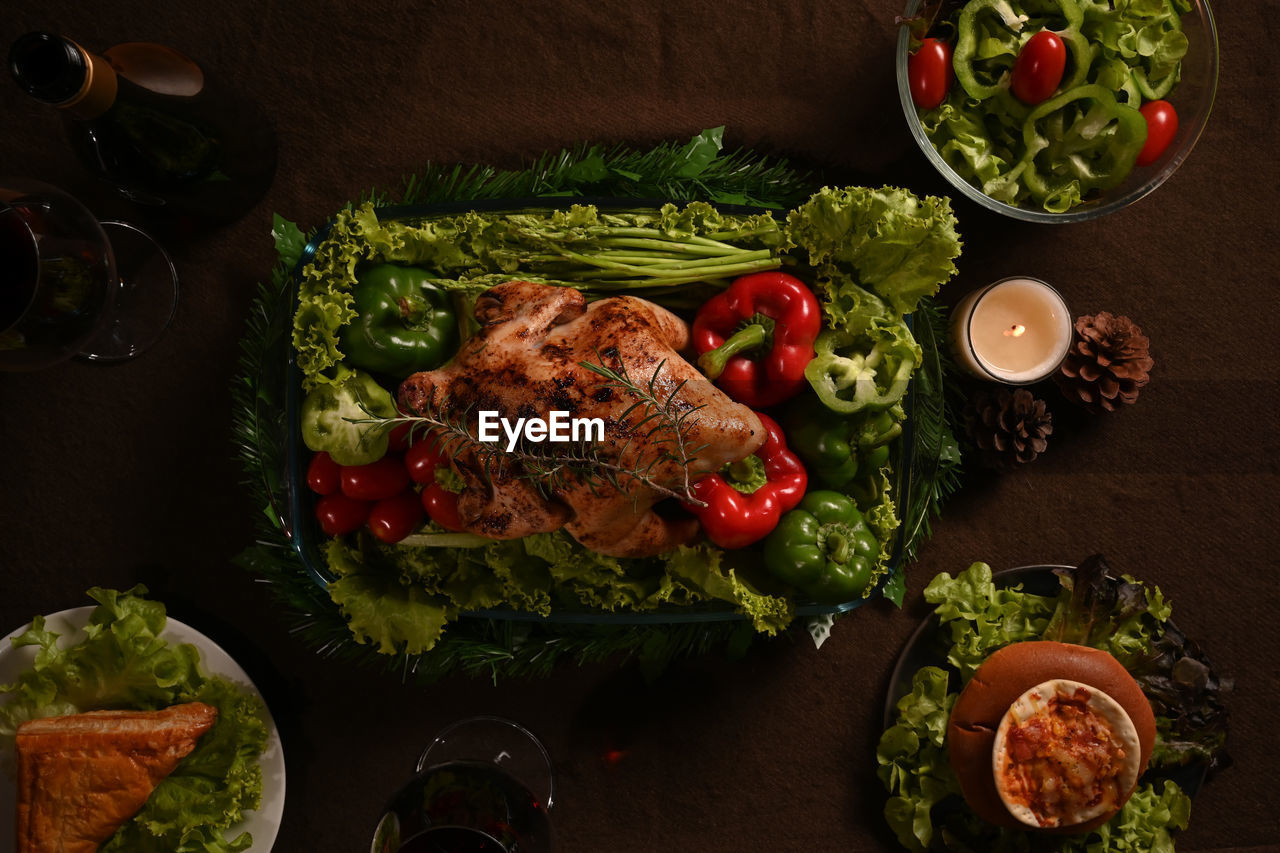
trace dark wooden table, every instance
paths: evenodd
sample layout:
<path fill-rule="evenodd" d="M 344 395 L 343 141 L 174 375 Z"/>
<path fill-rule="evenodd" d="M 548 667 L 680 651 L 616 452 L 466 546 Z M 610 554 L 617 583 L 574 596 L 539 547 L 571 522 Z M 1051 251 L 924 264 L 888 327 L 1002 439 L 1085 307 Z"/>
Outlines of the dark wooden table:
<path fill-rule="evenodd" d="M 125 588 L 138 581 L 241 659 L 267 694 L 284 735 L 289 794 L 276 850 L 363 851 L 386 796 L 409 775 L 415 755 L 434 731 L 461 716 L 491 712 L 519 719 L 543 737 L 557 761 L 561 798 L 553 813 L 562 850 L 892 850 L 873 758 L 886 686 L 894 660 L 924 611 L 919 593 L 932 576 L 983 560 L 996 567 L 1073 562 L 1100 551 L 1118 568 L 1159 584 L 1173 601 L 1176 619 L 1236 681 L 1232 742 L 1237 764 L 1196 797 L 1191 828 L 1179 838 L 1180 851 L 1273 850 L 1280 831 L 1271 782 L 1280 763 L 1277 616 L 1277 457 L 1277 270 L 1280 266 L 1276 113 L 1267 100 L 1278 79 L 1273 16 L 1260 1 L 1220 4 L 1222 78 L 1213 117 L 1195 153 L 1161 191 L 1123 212 L 1083 225 L 1048 227 L 1016 223 L 956 202 L 966 249 L 946 300 L 1008 274 L 1031 274 L 1054 282 L 1078 314 L 1107 310 L 1132 317 L 1153 340 L 1155 377 L 1133 408 L 1095 421 L 1063 416 L 1042 459 L 1008 476 L 974 478 L 948 509 L 908 576 L 906 609 L 873 605 L 841 621 L 820 651 L 804 637 L 757 646 L 745 660 L 702 659 L 677 666 L 649 684 L 634 666 L 565 668 L 542 680 L 495 684 L 456 677 L 429 687 L 403 686 L 396 677 L 321 658 L 295 637 L 268 590 L 230 562 L 253 539 L 253 517 L 232 447 L 230 385 L 249 304 L 272 263 L 271 212 L 314 226 L 364 188 L 393 185 L 425 161 L 521 165 L 539 153 L 581 141 L 653 143 L 724 123 L 728 144 L 781 154 L 845 181 L 904 184 L 919 192 L 945 192 L 904 128 L 893 76 L 895 2 L 693 4 L 404 2 L 286 4 L 227 0 L 198 11 L 188 5 L 17 0 L 0 20 L 0 46 L 31 28 L 55 29 L 98 49 L 131 39 L 167 43 L 201 60 L 211 75 L 260 99 L 276 119 L 281 167 L 267 199 L 236 224 L 169 242 L 183 281 L 176 322 L 157 347 L 132 363 L 107 368 L 74 362 L 33 374 L 0 374 L 0 629 L 83 602 L 89 585 Z M 53 112 L 34 103 L 0 79 L 0 171 L 42 178 L 77 193 L 101 214 L 116 207 L 71 158 Z M 626 758 L 610 765 L 601 756 L 622 742 Z"/>

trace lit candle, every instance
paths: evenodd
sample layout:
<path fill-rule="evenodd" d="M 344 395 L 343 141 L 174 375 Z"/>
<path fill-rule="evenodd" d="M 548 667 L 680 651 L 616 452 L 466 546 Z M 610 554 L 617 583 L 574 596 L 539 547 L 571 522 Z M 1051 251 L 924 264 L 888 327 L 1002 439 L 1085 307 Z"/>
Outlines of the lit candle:
<path fill-rule="evenodd" d="M 1054 288 L 1037 279 L 1015 277 L 999 281 L 968 295 L 957 305 L 952 314 L 951 333 L 953 349 L 960 365 L 979 378 L 1015 385 L 1031 384 L 1047 377 L 1055 371 L 1067 354 L 1072 338 L 1073 324 L 1065 302 Z"/>

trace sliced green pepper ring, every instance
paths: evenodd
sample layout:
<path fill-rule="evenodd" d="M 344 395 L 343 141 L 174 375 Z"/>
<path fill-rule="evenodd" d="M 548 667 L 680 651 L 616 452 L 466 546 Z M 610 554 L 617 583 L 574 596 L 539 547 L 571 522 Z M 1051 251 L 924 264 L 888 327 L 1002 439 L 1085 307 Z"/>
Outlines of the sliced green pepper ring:
<path fill-rule="evenodd" d="M 986 100 L 1008 88 L 1010 73 L 1021 48 L 1034 32 L 1027 26 L 1030 22 L 1037 32 L 1048 28 L 1061 38 L 1072 60 L 1072 68 L 1060 87 L 1063 91 L 1085 83 L 1093 58 L 1093 49 L 1089 39 L 1082 31 L 1084 13 L 1076 0 L 1045 0 L 1024 4 L 1033 15 L 1019 14 L 1008 0 L 969 0 L 957 19 L 957 40 L 953 56 L 953 64 L 957 80 L 971 99 Z"/>
<path fill-rule="evenodd" d="M 1066 203 L 1072 197 L 1083 200 L 1091 191 L 1109 189 L 1121 183 L 1129 174 L 1146 140 L 1147 123 L 1137 109 L 1118 102 L 1112 92 L 1097 84 L 1088 84 L 1060 94 L 1038 106 L 1028 117 L 1022 129 L 1027 150 L 1020 164 L 1024 166 L 1022 177 L 1033 196 L 1048 207 Z M 1040 156 L 1046 153 L 1050 171 L 1041 165 Z"/>

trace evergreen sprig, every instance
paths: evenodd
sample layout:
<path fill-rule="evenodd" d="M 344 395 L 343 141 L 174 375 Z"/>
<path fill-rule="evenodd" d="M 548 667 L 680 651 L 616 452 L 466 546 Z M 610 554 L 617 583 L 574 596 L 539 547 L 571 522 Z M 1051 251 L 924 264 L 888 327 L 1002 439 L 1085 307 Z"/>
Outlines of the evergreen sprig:
<path fill-rule="evenodd" d="M 685 143 L 664 142 L 646 150 L 624 145 L 580 145 L 541 155 L 528 168 L 505 170 L 485 165 L 466 166 L 430 164 L 406 179 L 398 202 L 409 204 L 564 196 L 589 196 L 677 201 L 705 200 L 722 204 L 787 209 L 807 200 L 817 182 L 815 176 L 796 170 L 785 159 L 765 157 L 744 149 L 723 153 L 723 127 L 705 131 Z M 387 194 L 374 191 L 367 197 L 376 201 L 388 201 Z"/>
<path fill-rule="evenodd" d="M 940 515 L 943 503 L 960 487 L 961 464 L 959 447 L 951 425 L 957 422 L 953 401 L 948 398 L 947 389 L 956 387 L 956 383 L 947 379 L 955 370 L 946 350 L 946 318 L 942 310 L 930 299 L 921 300 L 913 315 L 915 319 L 914 332 L 923 353 L 923 363 L 913 376 L 909 420 L 911 431 L 911 465 L 907 503 L 903 510 L 904 538 L 903 561 L 913 559 L 919 547 L 930 534 L 930 519 Z"/>

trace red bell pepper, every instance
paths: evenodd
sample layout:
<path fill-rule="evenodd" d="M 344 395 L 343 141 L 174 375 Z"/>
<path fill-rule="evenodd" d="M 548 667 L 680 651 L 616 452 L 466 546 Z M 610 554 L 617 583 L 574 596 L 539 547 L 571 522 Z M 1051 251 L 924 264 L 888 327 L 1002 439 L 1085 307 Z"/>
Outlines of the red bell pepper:
<path fill-rule="evenodd" d="M 445 471 L 449 470 L 449 461 L 444 444 L 431 433 L 411 445 L 405 454 L 404 461 L 410 477 L 414 482 L 422 485 L 421 496 L 422 505 L 430 519 L 444 529 L 457 532 L 462 529 L 458 506 L 458 494 L 447 490 L 437 479 L 437 470 Z"/>
<path fill-rule="evenodd" d="M 726 290 L 705 303 L 696 315 L 692 328 L 692 343 L 699 355 L 698 364 L 713 381 L 733 399 L 753 408 L 764 408 L 787 400 L 807 387 L 803 369 L 815 355 L 814 342 L 821 330 L 820 308 L 816 297 L 805 284 L 792 276 L 782 272 L 763 272 L 740 277 Z"/>
<path fill-rule="evenodd" d="M 693 484 L 692 492 L 705 506 L 689 505 L 689 509 L 699 520 L 708 539 L 718 546 L 729 549 L 742 548 L 765 537 L 777 526 L 782 515 L 796 506 L 804 496 L 807 485 L 807 473 L 799 458 L 786 447 L 785 438 L 780 426 L 768 416 L 757 413 L 768 435 L 767 440 L 754 455 L 730 464 L 722 472 L 708 475 Z"/>

